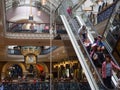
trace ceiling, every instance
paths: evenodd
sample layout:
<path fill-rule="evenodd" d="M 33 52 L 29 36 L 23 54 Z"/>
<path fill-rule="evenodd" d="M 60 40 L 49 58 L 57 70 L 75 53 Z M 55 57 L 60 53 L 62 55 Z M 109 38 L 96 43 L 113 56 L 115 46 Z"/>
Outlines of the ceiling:
<path fill-rule="evenodd" d="M 34 6 L 40 9 L 44 9 L 46 11 L 50 12 L 50 10 L 56 10 L 59 6 L 64 0 L 13 0 L 15 1 L 11 0 L 6 0 L 5 2 L 6 6 L 6 10 L 12 7 L 21 6 Z"/>

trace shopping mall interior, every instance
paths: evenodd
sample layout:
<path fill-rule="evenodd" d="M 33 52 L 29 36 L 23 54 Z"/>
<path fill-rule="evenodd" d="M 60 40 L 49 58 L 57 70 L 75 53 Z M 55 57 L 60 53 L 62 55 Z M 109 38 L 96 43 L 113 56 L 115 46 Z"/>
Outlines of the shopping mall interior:
<path fill-rule="evenodd" d="M 120 67 L 120 0 L 0 0 L 0 73 L 1 71 L 0 78 L 0 90 L 116 90 L 118 87 L 118 83 L 120 76 L 120 69 L 112 69 L 111 83 L 110 87 L 106 85 L 103 79 L 102 74 L 103 64 L 105 61 L 107 55 L 109 55 L 111 60 L 116 66 Z"/>

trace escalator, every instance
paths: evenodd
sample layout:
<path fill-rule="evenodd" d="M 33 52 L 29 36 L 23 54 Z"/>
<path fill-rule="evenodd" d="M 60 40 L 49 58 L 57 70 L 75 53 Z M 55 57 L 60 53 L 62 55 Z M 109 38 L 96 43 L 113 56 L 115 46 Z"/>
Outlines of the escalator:
<path fill-rule="evenodd" d="M 88 62 L 90 60 L 90 56 L 89 58 L 84 48 L 82 43 L 80 42 L 82 42 L 78 34 L 77 34 L 75 29 L 73 25 L 70 25 L 69 26 L 69 24 L 65 16 L 64 15 L 60 15 L 64 25 L 67 31 L 68 35 L 70 39 L 74 49 L 77 55 L 79 61 L 83 69 L 89 84 L 92 90 L 100 90 L 100 88 L 98 88 L 98 84 L 96 84 L 100 82 L 98 80 L 97 82 L 94 78 L 96 72 L 93 73 L 94 69 L 92 64 Z M 68 20 L 71 22 L 72 22 L 72 20 Z M 71 26 L 72 26 L 72 28 L 70 27 Z M 90 64 L 92 65 L 87 65 Z M 102 87 L 104 87 L 103 85 Z"/>
<path fill-rule="evenodd" d="M 114 41 L 116 41 L 110 33 L 110 30 L 113 29 L 113 26 L 115 27 L 115 25 L 118 26 L 117 24 L 113 25 L 112 26 L 112 22 L 113 24 L 112 20 L 113 22 L 119 8 L 119 5 L 120 1 L 118 0 L 119 1 L 115 1 L 115 3 L 113 5 L 114 9 L 113 7 L 112 12 L 110 10 L 111 14 L 111 17 L 110 15 L 109 20 L 106 26 L 106 29 L 104 31 L 104 36 L 103 34 L 104 39 L 103 42 L 105 46 L 106 50 L 106 53 L 110 55 L 114 63 L 119 66 L 118 62 L 116 61 L 112 54 L 112 51 L 115 46 L 116 42 Z M 84 18 L 80 16 L 76 16 L 77 20 L 77 23 L 78 21 L 80 25 L 84 24 L 85 25 L 89 28 L 88 33 L 90 35 L 87 35 L 91 37 L 88 37 L 92 40 L 94 37 L 99 35 L 98 29 L 97 31 L 92 25 L 86 14 L 84 12 Z M 116 86 L 118 79 L 117 74 L 119 77 L 119 72 L 114 72 L 113 70 L 113 74 L 112 81 L 115 86 Z"/>
<path fill-rule="evenodd" d="M 94 30 L 95 29 L 91 26 L 89 26 L 90 24 L 87 26 L 89 28 L 88 33 L 88 37 L 91 41 L 92 42 L 93 42 L 93 38 L 96 38 L 93 36 L 97 36 L 98 35 L 97 32 L 95 32 L 93 33 L 97 35 L 92 35 L 93 30 L 92 33 L 90 30 L 93 29 Z M 113 71 L 112 82 L 115 89 L 116 83 L 117 85 L 118 77 L 116 76 L 116 72 Z M 104 41 L 103 44 L 104 44 L 106 49 L 104 54 L 109 54 L 111 57 L 114 63 L 119 66 L 115 59 L 114 58 L 108 50 L 107 48 L 109 48 L 105 45 Z M 76 16 L 76 17 L 80 24 L 81 23 L 82 24 L 81 20 L 82 21 L 84 22 L 82 18 L 80 16 Z M 87 25 L 85 22 L 84 25 Z M 101 76 L 100 79 L 102 80 Z M 87 24 L 89 22 L 88 20 Z"/>
<path fill-rule="evenodd" d="M 91 90 L 105 90 L 106 88 L 103 83 L 101 78 L 100 77 L 99 72 L 98 74 L 97 70 L 94 65 L 85 47 L 84 46 L 82 41 L 77 32 L 77 27 L 76 29 L 75 23 L 74 23 L 72 18 L 69 18 L 69 23 L 67 20 L 65 16 L 64 15 L 60 15 L 61 18 L 65 27 L 71 42 L 76 53 L 79 61 L 81 65 L 81 66 L 83 69 L 89 84 L 91 88 Z"/>

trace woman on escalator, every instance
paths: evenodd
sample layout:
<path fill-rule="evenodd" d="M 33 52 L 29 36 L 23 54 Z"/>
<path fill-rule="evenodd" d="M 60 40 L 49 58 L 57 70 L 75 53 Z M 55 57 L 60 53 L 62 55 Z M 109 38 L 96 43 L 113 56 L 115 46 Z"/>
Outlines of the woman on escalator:
<path fill-rule="evenodd" d="M 110 56 L 108 55 L 106 55 L 105 58 L 105 60 L 102 65 L 102 75 L 103 81 L 104 83 L 107 88 L 113 89 L 112 83 L 111 82 L 112 72 L 113 68 L 120 70 L 120 67 L 114 64 L 114 62 L 112 61 Z"/>
<path fill-rule="evenodd" d="M 67 12 L 69 16 L 72 16 L 72 7 L 70 5 L 67 9 Z"/>
<path fill-rule="evenodd" d="M 105 60 L 103 51 L 101 47 L 99 46 L 96 47 L 96 52 L 95 50 L 92 56 L 92 59 L 95 65 L 98 70 L 99 74 L 101 75 L 102 64 Z"/>

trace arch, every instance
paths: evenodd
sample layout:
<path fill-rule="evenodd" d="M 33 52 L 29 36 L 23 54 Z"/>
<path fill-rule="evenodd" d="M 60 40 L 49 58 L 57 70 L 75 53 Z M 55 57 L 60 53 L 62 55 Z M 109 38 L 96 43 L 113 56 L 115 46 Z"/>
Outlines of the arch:
<path fill-rule="evenodd" d="M 5 73 L 8 68 L 9 67 L 13 65 L 14 64 L 18 64 L 22 69 L 23 73 L 26 72 L 27 72 L 25 67 L 23 63 L 10 62 L 9 62 L 5 64 L 2 69 L 1 75 L 1 79 L 4 79 L 6 77 L 6 73 Z"/>
<path fill-rule="evenodd" d="M 23 72 L 26 72 L 26 69 L 23 63 L 15 63 L 11 62 L 13 63 L 9 62 L 5 64 L 2 69 L 2 72 L 5 72 L 9 66 L 14 65 L 12 64 L 17 64 L 21 67 Z"/>

